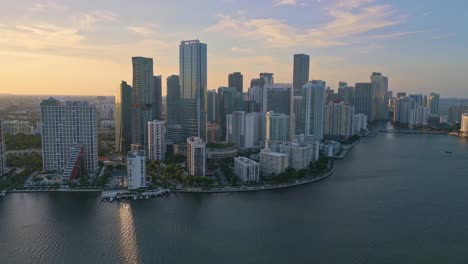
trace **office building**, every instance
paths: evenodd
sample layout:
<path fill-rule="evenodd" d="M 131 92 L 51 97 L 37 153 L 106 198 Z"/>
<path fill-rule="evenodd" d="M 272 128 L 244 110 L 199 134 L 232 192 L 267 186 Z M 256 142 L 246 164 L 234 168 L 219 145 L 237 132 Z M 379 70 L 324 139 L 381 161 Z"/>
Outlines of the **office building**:
<path fill-rule="evenodd" d="M 240 179 L 244 182 L 250 183 L 253 182 L 258 182 L 259 180 L 260 168 L 258 163 L 250 159 L 243 157 L 235 157 L 234 160 L 234 174 Z"/>
<path fill-rule="evenodd" d="M 157 75 L 159 76 L 154 76 L 154 97 L 153 110 L 154 114 L 153 115 L 155 120 L 163 120 L 162 117 L 163 110 L 162 105 L 162 79 L 161 75 Z"/>
<path fill-rule="evenodd" d="M 146 187 L 146 158 L 145 151 L 138 148 L 138 145 L 134 145 L 132 150 L 128 152 L 127 157 L 127 166 L 128 190 L 134 190 Z"/>
<path fill-rule="evenodd" d="M 166 157 L 167 141 L 166 123 L 163 121 L 153 120 L 155 121 L 148 122 L 148 133 L 149 137 L 148 150 L 148 159 L 151 160 L 163 161 Z"/>
<path fill-rule="evenodd" d="M 118 153 L 125 154 L 130 150 L 130 146 L 132 141 L 132 132 L 131 111 L 132 95 L 131 86 L 124 81 L 122 81 L 120 85 L 118 93 L 115 99 L 115 151 Z"/>
<path fill-rule="evenodd" d="M 369 117 L 371 113 L 372 109 L 372 87 L 371 83 L 356 83 L 355 88 L 355 112 L 359 114 L 363 114 Z"/>
<path fill-rule="evenodd" d="M 436 93 L 432 92 L 427 97 L 427 106 L 430 110 L 430 114 L 439 114 L 439 107 L 440 95 Z"/>
<path fill-rule="evenodd" d="M 155 119 L 155 101 L 156 103 L 155 94 L 155 79 L 153 75 L 153 58 L 136 57 L 132 57 L 133 73 L 132 97 L 131 112 L 132 144 L 147 146 L 148 140 L 147 127 L 147 123 Z"/>
<path fill-rule="evenodd" d="M 217 143 L 221 141 L 221 129 L 219 124 L 218 123 L 210 122 L 207 126 L 207 143 Z"/>
<path fill-rule="evenodd" d="M 178 124 L 167 124 L 167 140 L 168 144 L 185 144 L 186 142 L 185 134 L 182 125 Z"/>
<path fill-rule="evenodd" d="M 243 93 L 243 75 L 239 72 L 235 72 L 228 75 L 228 87 L 236 88 L 239 93 Z"/>
<path fill-rule="evenodd" d="M 179 75 L 172 75 L 167 78 L 167 84 L 166 107 L 166 119 L 168 124 L 177 124 L 178 122 L 178 116 L 182 113 L 178 112 L 180 111 L 179 107 L 181 96 Z"/>
<path fill-rule="evenodd" d="M 90 105 L 86 102 L 67 102 L 63 103 L 53 98 L 50 98 L 41 102 L 42 145 L 43 155 L 43 170 L 53 172 L 61 172 L 63 183 L 82 175 L 96 176 L 98 170 L 98 147 L 97 124 L 97 114 L 96 107 Z M 70 174 L 63 173 L 66 171 L 70 172 Z"/>
<path fill-rule="evenodd" d="M 6 167 L 5 146 L 3 126 L 3 123 L 0 119 L 0 176 L 6 173 L 7 171 Z"/>
<path fill-rule="evenodd" d="M 289 159 L 288 155 L 283 153 L 274 152 L 269 149 L 264 149 L 260 152 L 259 156 L 260 172 L 262 176 L 270 176 L 277 175 L 283 172 L 285 172 L 289 165 L 288 161 Z"/>
<path fill-rule="evenodd" d="M 267 144 L 270 141 L 284 141 L 289 140 L 289 116 L 283 113 L 267 112 L 265 118 L 265 132 Z"/>
<path fill-rule="evenodd" d="M 344 82 L 340 82 L 340 85 L 345 85 L 338 88 L 338 95 L 339 99 L 343 101 L 348 104 L 355 105 L 355 101 L 354 103 L 355 98 L 354 91 L 354 87 L 348 86 Z"/>
<path fill-rule="evenodd" d="M 222 132 L 222 137 L 223 141 L 226 133 L 226 116 L 236 111 L 240 111 L 244 110 L 243 99 L 243 94 L 239 92 L 236 88 L 228 87 L 220 87 L 218 90 L 219 105 L 219 109 L 218 111 L 219 115 L 219 119 L 217 121 L 220 125 Z"/>
<path fill-rule="evenodd" d="M 304 126 L 304 135 L 314 135 L 317 142 L 323 139 L 324 110 L 325 104 L 325 81 L 315 80 L 306 84 L 303 89 L 303 104 Z"/>
<path fill-rule="evenodd" d="M 264 119 L 262 113 L 254 112 L 256 113 L 247 113 L 243 111 L 236 111 L 231 114 L 227 115 L 226 138 L 227 142 L 237 145 L 239 148 L 244 149 L 254 148 L 255 147 L 260 146 L 260 140 L 263 138 L 262 133 L 262 123 Z"/>
<path fill-rule="evenodd" d="M 371 74 L 372 99 L 372 105 L 371 112 L 369 118 L 369 122 L 379 121 L 384 120 L 382 121 L 388 120 L 388 100 L 386 103 L 386 95 L 388 91 L 388 78 L 384 76 L 380 73 L 375 72 Z"/>
<path fill-rule="evenodd" d="M 330 102 L 325 106 L 324 123 L 324 134 L 325 138 L 332 139 L 346 139 L 353 135 L 353 124 L 355 112 L 354 106 L 340 102 L 338 103 Z"/>
<path fill-rule="evenodd" d="M 182 41 L 179 47 L 179 62 L 181 94 L 181 103 L 178 111 L 183 114 L 179 116 L 179 122 L 184 129 L 185 135 L 186 138 L 193 137 L 199 137 L 206 142 L 207 104 L 206 106 L 207 94 L 207 45 L 197 40 L 190 40 L 188 41 Z"/>
<path fill-rule="evenodd" d="M 220 120 L 220 115 L 218 112 L 219 110 L 218 99 L 219 101 L 218 96 L 215 90 L 208 90 L 207 93 L 207 121 L 210 122 L 215 122 Z"/>
<path fill-rule="evenodd" d="M 309 55 L 303 54 L 295 54 L 294 56 L 293 73 L 293 82 L 294 92 L 293 96 L 298 96 L 302 95 L 302 89 L 305 84 L 309 81 L 309 75 L 310 59 Z"/>
<path fill-rule="evenodd" d="M 191 176 L 204 177 L 206 172 L 206 143 L 199 137 L 191 137 L 187 139 L 187 171 Z"/>
<path fill-rule="evenodd" d="M 468 113 L 463 113 L 461 117 L 461 123 L 460 134 L 461 136 L 468 137 Z"/>
<path fill-rule="evenodd" d="M 293 101 L 293 108 L 295 125 L 294 126 L 295 131 L 294 135 L 297 135 L 304 134 L 304 125 L 303 100 L 303 96 L 294 96 Z"/>
<path fill-rule="evenodd" d="M 291 94 L 292 84 L 282 84 L 278 83 L 276 84 L 271 84 L 265 85 L 264 89 L 267 93 L 267 98 L 266 103 L 267 107 L 267 111 L 273 111 L 277 113 L 281 113 L 289 115 L 291 110 Z"/>

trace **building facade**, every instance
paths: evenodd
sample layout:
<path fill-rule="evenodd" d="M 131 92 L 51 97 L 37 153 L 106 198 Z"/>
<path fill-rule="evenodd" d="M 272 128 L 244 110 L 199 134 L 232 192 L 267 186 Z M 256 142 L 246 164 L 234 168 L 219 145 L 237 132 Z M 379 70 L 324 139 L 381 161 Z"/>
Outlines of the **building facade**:
<path fill-rule="evenodd" d="M 356 83 L 355 88 L 355 112 L 358 114 L 363 114 L 369 117 L 372 107 L 372 88 L 371 83 Z"/>
<path fill-rule="evenodd" d="M 97 120 L 96 107 L 90 105 L 86 102 L 67 102 L 63 103 L 55 99 L 51 98 L 41 102 L 42 145 L 43 153 L 43 171 L 64 172 L 66 166 L 73 162 L 78 162 L 78 160 L 70 160 L 73 150 L 78 147 L 82 149 L 81 155 L 79 157 L 81 164 L 83 174 L 93 176 L 97 175 L 98 165 L 98 149 Z M 61 180 L 65 181 L 69 180 L 67 175 L 63 175 Z"/>
<path fill-rule="evenodd" d="M 432 92 L 427 97 L 427 106 L 430 110 L 430 114 L 439 114 L 439 108 L 440 94 L 439 94 Z"/>
<path fill-rule="evenodd" d="M 226 138 L 227 142 L 237 145 L 240 149 L 247 149 L 255 147 L 260 146 L 260 140 L 263 139 L 262 130 L 262 124 L 264 120 L 262 113 L 254 112 L 256 113 L 247 113 L 244 111 L 236 111 L 231 114 L 227 115 Z"/>
<path fill-rule="evenodd" d="M 148 150 L 148 159 L 151 160 L 163 161 L 166 157 L 167 143 L 167 136 L 166 123 L 163 121 L 153 120 L 155 121 L 148 122 L 148 133 L 149 137 Z"/>
<path fill-rule="evenodd" d="M 306 84 L 303 89 L 303 100 L 304 132 L 305 135 L 314 135 L 317 142 L 323 139 L 324 110 L 325 104 L 325 90 L 326 82 L 318 80 L 314 80 Z"/>
<path fill-rule="evenodd" d="M 228 87 L 236 88 L 238 92 L 243 93 L 243 76 L 241 72 L 235 72 L 228 75 Z"/>
<path fill-rule="evenodd" d="M 338 103 L 330 102 L 325 106 L 324 123 L 324 136 L 327 138 L 341 138 L 346 139 L 353 135 L 353 124 L 355 112 L 354 106 L 340 102 Z"/>
<path fill-rule="evenodd" d="M 187 171 L 190 175 L 200 177 L 204 177 L 206 173 L 206 143 L 199 137 L 191 137 L 187 139 Z"/>
<path fill-rule="evenodd" d="M 259 160 L 260 168 L 260 172 L 262 176 L 268 176 L 277 175 L 283 172 L 285 172 L 289 165 L 288 161 L 289 159 L 288 155 L 283 153 L 274 152 L 269 149 L 263 149 L 260 153 L 259 157 L 260 161 Z"/>
<path fill-rule="evenodd" d="M 243 157 L 235 157 L 234 160 L 234 172 L 236 176 L 244 182 L 258 182 L 259 180 L 260 168 L 258 163 L 250 159 Z"/>
<path fill-rule="evenodd" d="M 168 124 L 178 124 L 179 106 L 181 96 L 179 75 L 172 75 L 167 78 L 167 84 L 166 107 L 166 120 Z"/>
<path fill-rule="evenodd" d="M 309 83 L 309 73 L 310 59 L 309 55 L 303 54 L 294 54 L 293 74 L 293 78 L 294 96 L 301 96 L 303 87 L 308 81 Z"/>
<path fill-rule="evenodd" d="M 283 113 L 267 112 L 265 116 L 265 137 L 267 142 L 272 141 L 285 141 L 289 140 L 289 116 Z"/>
<path fill-rule="evenodd" d="M 468 137 L 468 113 L 463 113 L 461 119 L 461 123 L 460 134 L 465 137 Z"/>
<path fill-rule="evenodd" d="M 4 137 L 3 124 L 1 120 L 0 121 L 0 175 L 2 175 L 6 173 L 6 168 L 5 145 Z"/>
<path fill-rule="evenodd" d="M 130 150 L 127 155 L 127 166 L 128 190 L 134 190 L 146 187 L 146 156 L 145 151 L 141 150 Z"/>
<path fill-rule="evenodd" d="M 4 134 L 15 135 L 20 134 L 31 135 L 33 132 L 34 128 L 26 121 L 22 121 L 15 120 L 11 121 L 4 121 L 3 124 L 3 132 Z"/>
<path fill-rule="evenodd" d="M 206 103 L 207 99 L 207 45 L 197 40 L 190 40 L 188 41 L 182 41 L 179 47 L 179 70 L 181 94 L 181 102 L 179 112 L 184 114 L 179 116 L 179 122 L 184 129 L 185 135 L 186 138 L 193 137 L 199 137 L 206 142 L 207 107 Z"/>
<path fill-rule="evenodd" d="M 363 130 L 367 130 L 367 125 L 368 121 L 367 120 L 367 116 L 363 114 L 356 114 L 354 115 L 353 128 L 353 133 L 355 134 Z"/>
<path fill-rule="evenodd" d="M 386 95 L 388 91 L 388 78 L 384 76 L 380 73 L 375 72 L 371 74 L 372 98 L 372 105 L 371 112 L 369 118 L 370 122 L 377 121 L 383 121 L 388 120 L 388 102 L 386 102 Z"/>

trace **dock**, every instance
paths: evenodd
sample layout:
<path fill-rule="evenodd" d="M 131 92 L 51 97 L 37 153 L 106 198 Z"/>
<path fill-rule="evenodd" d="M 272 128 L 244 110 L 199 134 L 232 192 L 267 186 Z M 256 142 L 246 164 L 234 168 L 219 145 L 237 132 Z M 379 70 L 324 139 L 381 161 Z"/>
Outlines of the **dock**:
<path fill-rule="evenodd" d="M 147 190 L 140 193 L 141 192 L 127 191 L 103 191 L 101 195 L 101 200 L 104 201 L 109 202 L 125 200 L 138 200 L 147 199 L 165 196 L 169 194 L 171 190 L 167 189 L 157 188 L 159 189 L 151 190 Z"/>

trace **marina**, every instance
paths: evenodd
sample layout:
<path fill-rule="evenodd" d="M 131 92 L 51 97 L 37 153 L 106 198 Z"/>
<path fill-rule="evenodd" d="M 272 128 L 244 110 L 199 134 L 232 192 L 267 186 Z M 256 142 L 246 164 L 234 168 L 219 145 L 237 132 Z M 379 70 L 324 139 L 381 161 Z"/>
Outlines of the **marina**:
<path fill-rule="evenodd" d="M 108 202 L 118 201 L 125 200 L 138 200 L 147 199 L 166 196 L 170 193 L 170 189 L 157 188 L 159 189 L 151 190 L 147 190 L 142 192 L 122 191 L 103 191 L 101 194 L 101 201 Z"/>

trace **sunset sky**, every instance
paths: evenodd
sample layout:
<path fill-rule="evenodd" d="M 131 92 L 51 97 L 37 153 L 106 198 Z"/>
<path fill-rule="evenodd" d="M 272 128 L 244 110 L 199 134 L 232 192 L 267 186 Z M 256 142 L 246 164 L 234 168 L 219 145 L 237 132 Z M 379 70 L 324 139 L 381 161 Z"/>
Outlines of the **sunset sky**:
<path fill-rule="evenodd" d="M 157 0 L 41 0 L 0 0 L 0 71 L 2 78 L 0 93 L 29 94 L 113 95 L 122 79 L 131 83 L 131 56 L 153 57 L 155 64 L 155 75 L 162 75 L 165 95 L 165 77 L 178 73 L 178 46 L 181 40 L 199 39 L 208 45 L 208 89 L 227 85 L 227 74 L 240 70 L 244 75 L 244 88 L 260 72 L 274 72 L 276 82 L 292 82 L 292 60 L 294 52 L 311 54 L 311 78 L 324 80 L 334 89 L 340 80 L 351 84 L 368 81 L 371 72 L 378 71 L 389 77 L 390 90 L 426 93 L 433 91 L 441 93 L 443 97 L 468 97 L 468 31 L 466 13 L 468 2 L 463 0 L 404 0 L 390 1 L 368 0 L 345 0 L 341 1 L 321 0 L 176 0 L 169 1 Z"/>

